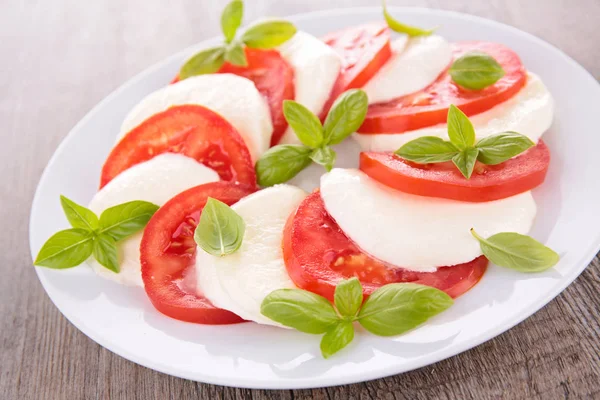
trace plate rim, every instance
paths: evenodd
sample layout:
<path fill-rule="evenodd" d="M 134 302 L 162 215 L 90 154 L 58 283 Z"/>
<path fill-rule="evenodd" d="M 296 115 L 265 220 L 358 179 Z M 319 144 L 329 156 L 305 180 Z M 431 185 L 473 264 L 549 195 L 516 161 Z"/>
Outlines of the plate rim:
<path fill-rule="evenodd" d="M 213 375 L 186 374 L 185 371 L 171 370 L 146 357 L 131 353 L 125 348 L 113 343 L 107 344 L 105 340 L 86 328 L 84 323 L 77 318 L 65 315 L 55 302 L 46 287 L 46 279 L 37 267 L 33 266 L 45 292 L 59 312 L 82 333 L 90 339 L 109 351 L 134 363 L 171 376 L 198 382 L 239 388 L 260 389 L 301 389 L 336 386 L 374 380 L 415 370 L 442 361 L 478 346 L 506 332 L 533 315 L 565 290 L 590 264 L 600 249 L 600 230 L 589 248 L 574 264 L 580 266 L 561 278 L 559 282 L 544 296 L 540 296 L 526 310 L 512 316 L 503 325 L 484 331 L 463 344 L 433 352 L 412 363 L 409 368 L 393 367 L 350 373 L 338 378 L 327 378 L 319 385 L 315 385 L 315 378 L 281 378 L 267 382 L 235 377 L 235 383 L 229 382 L 231 377 L 227 378 Z M 93 117 L 105 104 L 109 103 L 128 87 L 144 79 L 169 61 L 178 58 L 205 44 L 215 41 L 217 37 L 210 37 L 185 48 L 145 68 L 122 83 L 100 101 L 74 125 L 56 148 L 43 170 L 35 190 L 29 216 L 29 244 L 32 260 L 36 258 L 32 242 L 33 221 L 37 219 L 37 204 L 41 202 L 40 187 L 47 177 L 61 150 L 75 133 Z M 450 10 L 422 7 L 390 6 L 389 10 L 398 12 L 429 13 L 445 16 L 451 16 L 468 21 L 475 21 L 509 31 L 514 34 L 522 36 L 558 55 L 598 87 L 600 84 L 592 74 L 565 52 L 537 36 L 502 22 L 466 13 Z M 283 17 L 295 21 L 309 20 L 313 18 L 339 16 L 364 12 L 373 12 L 381 8 L 373 6 L 337 8 L 287 15 Z"/>

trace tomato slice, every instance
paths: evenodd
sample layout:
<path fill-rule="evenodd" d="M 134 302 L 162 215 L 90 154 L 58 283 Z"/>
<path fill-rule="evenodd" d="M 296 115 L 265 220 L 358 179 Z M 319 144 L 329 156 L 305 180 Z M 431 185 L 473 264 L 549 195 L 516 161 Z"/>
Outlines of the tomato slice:
<path fill-rule="evenodd" d="M 322 118 L 324 118 L 335 100 L 340 94 L 349 89 L 363 87 L 379 70 L 390 58 L 392 54 L 390 43 L 390 31 L 386 23 L 378 22 L 361 25 L 329 34 L 321 39 L 328 45 L 338 52 L 342 59 L 342 68 L 328 101 L 324 107 Z"/>
<path fill-rule="evenodd" d="M 469 202 L 484 202 L 506 198 L 532 189 L 543 183 L 550 163 L 550 151 L 541 139 L 538 144 L 524 153 L 497 165 L 485 165 L 477 162 L 472 177 L 468 181 L 451 162 L 428 164 L 417 164 L 403 159 L 391 153 L 363 152 L 360 156 L 360 169 L 372 178 L 385 185 L 403 192 L 424 196 L 444 198 Z"/>
<path fill-rule="evenodd" d="M 120 173 L 134 165 L 148 160 L 157 155 L 168 152 L 183 154 L 196 160 L 215 170 L 224 181 L 235 181 L 249 185 L 256 185 L 255 169 L 248 150 L 237 130 L 218 114 L 204 107 L 196 105 L 183 105 L 170 108 L 149 118 L 131 131 L 114 147 L 104 164 L 101 175 L 101 188 Z"/>
<path fill-rule="evenodd" d="M 482 256 L 470 262 L 450 267 L 440 267 L 436 272 L 430 273 L 416 272 L 392 266 L 375 259 L 361 251 L 343 232 L 326 211 L 319 192 L 315 191 L 302 202 L 295 214 L 289 217 L 284 231 L 283 250 L 287 270 L 294 283 L 301 288 L 321 295 L 332 300 L 336 284 L 341 280 L 356 276 L 361 282 L 366 296 L 385 284 L 400 282 L 411 282 L 435 287 L 446 292 L 453 297 L 458 297 L 474 286 L 481 278 L 487 268 L 488 260 Z"/>
<path fill-rule="evenodd" d="M 391 133 L 401 133 L 446 122 L 448 108 L 452 104 L 458 107 L 468 116 L 474 115 L 487 110 L 517 94 L 526 82 L 526 71 L 517 54 L 505 46 L 497 43 L 483 42 L 460 42 L 452 44 L 455 59 L 468 52 L 475 51 L 487 53 L 493 57 L 501 64 L 505 71 L 505 75 L 493 85 L 478 91 L 463 89 L 454 83 L 447 71 L 428 87 L 420 91 L 383 103 L 370 105 L 365 121 L 358 131 L 364 134 Z"/>
<path fill-rule="evenodd" d="M 219 73 L 230 73 L 244 77 L 254 82 L 257 89 L 266 99 L 270 109 L 273 126 L 273 134 L 271 140 L 271 146 L 276 145 L 283 135 L 288 125 L 283 114 L 283 101 L 287 99 L 295 99 L 294 70 L 282 56 L 276 50 L 259 50 L 246 47 L 245 52 L 248 64 L 245 68 L 226 63 L 220 68 Z"/>
<path fill-rule="evenodd" d="M 196 244 L 193 238 L 194 232 L 202 210 L 209 196 L 230 205 L 253 192 L 255 188 L 227 182 L 216 182 L 197 186 L 181 193 L 170 200 L 157 211 L 146 226 L 140 246 L 140 257 L 142 268 L 142 276 L 146 293 L 156 309 L 169 317 L 190 322 L 206 324 L 226 324 L 244 322 L 240 317 L 228 311 L 215 307 L 205 298 L 185 289 L 182 283 L 186 274 L 195 261 Z"/>

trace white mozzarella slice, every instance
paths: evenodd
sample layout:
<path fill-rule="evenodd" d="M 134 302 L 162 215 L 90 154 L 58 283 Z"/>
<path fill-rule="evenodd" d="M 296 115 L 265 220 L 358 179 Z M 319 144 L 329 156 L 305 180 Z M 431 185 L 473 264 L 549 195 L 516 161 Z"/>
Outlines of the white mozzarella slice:
<path fill-rule="evenodd" d="M 294 71 L 295 100 L 303 105 L 316 115 L 320 114 L 331 93 L 340 71 L 341 65 L 341 59 L 335 51 L 317 38 L 307 33 L 299 31 L 278 49 L 281 54 L 292 67 Z M 288 127 L 280 143 L 300 143 L 292 129 Z"/>
<path fill-rule="evenodd" d="M 179 154 L 165 153 L 130 168 L 121 173 L 99 191 L 89 204 L 89 208 L 99 216 L 106 209 L 129 201 L 140 200 L 151 202 L 160 206 L 176 195 L 189 188 L 205 183 L 219 181 L 219 176 L 215 171 L 199 163 L 192 159 Z M 143 286 L 141 275 L 140 254 L 139 247 L 142 236 L 142 231 L 118 242 L 118 256 L 120 267 L 120 273 L 115 273 L 102 266 L 92 257 L 87 262 L 98 275 L 122 284 L 132 286 Z"/>
<path fill-rule="evenodd" d="M 340 227 L 342 231 L 364 251 L 374 257 L 399 267 L 422 272 L 434 272 L 438 266 L 448 266 L 469 262 L 482 254 L 477 240 L 472 237 L 469 229 L 474 228 L 480 235 L 487 237 L 500 232 L 514 232 L 526 234 L 531 227 L 536 213 L 536 206 L 530 191 L 505 199 L 481 203 L 474 203 L 418 196 L 401 192 L 384 186 L 360 171 L 351 169 L 334 169 L 322 177 L 320 191 L 326 209 Z"/>
<path fill-rule="evenodd" d="M 177 105 L 191 104 L 204 106 L 219 114 L 237 129 L 244 140 L 250 152 L 251 157 L 255 162 L 269 147 L 273 129 L 269 109 L 266 101 L 258 91 L 253 82 L 243 77 L 231 74 L 210 74 L 192 77 L 158 90 L 145 97 L 137 106 L 132 109 L 123 122 L 118 140 L 145 120 L 155 114 Z"/>
<path fill-rule="evenodd" d="M 452 50 L 450 45 L 443 37 L 436 35 L 414 37 L 407 40 L 408 36 L 404 35 L 392 42 L 393 55 L 383 66 L 367 83 L 363 88 L 367 93 L 370 104 L 388 101 L 423 89 L 433 82 L 450 64 L 452 60 Z"/>
<path fill-rule="evenodd" d="M 550 127 L 552 123 L 554 110 L 554 102 L 550 93 L 540 78 L 532 73 L 528 73 L 527 83 L 521 91 L 510 99 L 482 113 L 470 117 L 479 139 L 498 133 L 508 131 L 515 131 L 529 137 L 532 141 L 537 142 Z M 365 151 L 395 151 L 407 142 L 423 136 L 436 136 L 448 140 L 447 124 L 439 124 L 434 126 L 396 134 L 353 134 L 354 138 Z"/>
<path fill-rule="evenodd" d="M 222 257 L 212 256 L 199 248 L 196 257 L 196 267 L 198 290 L 216 306 L 230 311 L 245 319 L 264 324 L 281 326 L 260 313 L 260 307 L 263 300 L 271 291 L 284 288 L 295 288 L 294 284 L 287 273 L 283 257 L 282 248 L 283 231 L 287 220 L 306 196 L 305 192 L 298 188 L 290 185 L 280 185 L 257 192 L 244 198 L 231 207 L 245 220 L 246 228 L 241 248 L 235 253 Z"/>

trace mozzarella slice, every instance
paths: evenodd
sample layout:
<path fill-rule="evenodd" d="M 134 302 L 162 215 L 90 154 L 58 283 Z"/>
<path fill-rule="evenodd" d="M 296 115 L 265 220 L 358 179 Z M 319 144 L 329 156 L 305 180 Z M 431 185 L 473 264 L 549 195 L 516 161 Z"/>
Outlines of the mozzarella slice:
<path fill-rule="evenodd" d="M 243 318 L 263 324 L 281 326 L 260 313 L 260 306 L 265 297 L 274 290 L 285 288 L 295 288 L 294 284 L 287 273 L 283 257 L 282 248 L 283 231 L 287 220 L 306 196 L 305 192 L 298 188 L 290 185 L 279 185 L 274 187 L 265 189 L 242 199 L 231 207 L 245 220 L 246 228 L 241 248 L 235 253 L 222 257 L 213 256 L 198 248 L 196 259 L 197 282 L 199 291 L 216 306 L 233 312 Z"/>
<path fill-rule="evenodd" d="M 528 72 L 527 83 L 521 91 L 510 99 L 482 113 L 470 117 L 479 139 L 498 133 L 508 131 L 515 131 L 529 137 L 532 141 L 537 142 L 550 127 L 552 123 L 554 110 L 554 101 L 549 91 L 537 75 Z M 353 136 L 365 151 L 395 151 L 407 142 L 423 136 L 436 136 L 448 140 L 447 124 L 439 124 L 434 126 L 396 134 L 354 134 Z"/>
<path fill-rule="evenodd" d="M 299 102 L 315 114 L 319 115 L 328 99 L 341 69 L 341 59 L 337 53 L 319 39 L 307 33 L 299 31 L 279 48 L 279 52 L 294 69 L 295 101 Z M 280 143 L 301 143 L 289 126 L 282 138 Z"/>
<path fill-rule="evenodd" d="M 118 140 L 145 120 L 155 114 L 177 105 L 192 104 L 204 106 L 218 113 L 237 129 L 247 145 L 253 160 L 256 161 L 269 147 L 273 129 L 269 109 L 265 100 L 256 88 L 253 82 L 245 78 L 231 74 L 210 74 L 192 77 L 158 90 L 145 97 L 127 116 L 122 125 Z"/>
<path fill-rule="evenodd" d="M 487 237 L 500 232 L 514 232 L 526 234 L 531 227 L 536 213 L 536 206 L 530 191 L 505 199 L 482 203 L 473 203 L 418 196 L 401 192 L 387 187 L 372 179 L 360 171 L 351 169 L 335 169 L 321 178 L 321 195 L 326 209 L 339 225 L 343 232 L 365 252 L 392 265 L 420 272 L 434 272 L 438 266 L 450 266 L 471 261 L 482 254 L 478 241 L 469 233 L 472 227 L 481 235 Z"/>
<path fill-rule="evenodd" d="M 409 39 L 404 35 L 392 42 L 393 56 L 363 88 L 367 93 L 370 104 L 388 101 L 420 90 L 431 84 L 450 64 L 452 60 L 452 50 L 450 45 L 443 37 L 435 35 L 416 37 Z"/>
<path fill-rule="evenodd" d="M 99 191 L 89 204 L 89 208 L 99 216 L 106 209 L 129 201 L 140 200 L 148 201 L 160 206 L 179 193 L 189 188 L 205 183 L 219 181 L 219 176 L 215 171 L 199 163 L 192 159 L 179 154 L 165 153 L 130 168 L 121 173 Z M 118 256 L 120 267 L 120 273 L 115 273 L 102 266 L 92 257 L 87 262 L 98 275 L 122 284 L 132 286 L 144 286 L 141 276 L 140 253 L 139 248 L 142 235 L 142 231 L 118 242 Z"/>

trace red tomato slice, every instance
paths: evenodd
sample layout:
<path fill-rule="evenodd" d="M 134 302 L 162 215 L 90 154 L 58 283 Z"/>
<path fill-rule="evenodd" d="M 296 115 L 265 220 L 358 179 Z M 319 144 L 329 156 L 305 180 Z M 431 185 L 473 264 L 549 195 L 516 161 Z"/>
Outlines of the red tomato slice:
<path fill-rule="evenodd" d="M 486 270 L 488 262 L 486 258 L 482 256 L 470 262 L 450 267 L 440 267 L 436 272 L 430 273 L 415 272 L 392 266 L 377 260 L 362 252 L 341 230 L 337 224 L 326 211 L 319 192 L 317 191 L 307 197 L 300 205 L 297 211 L 289 217 L 284 231 L 283 250 L 287 270 L 294 283 L 301 288 L 316 293 L 333 300 L 335 285 L 341 280 L 356 276 L 361 282 L 366 296 L 385 284 L 400 282 L 411 282 L 431 286 L 444 291 L 453 297 L 458 297 L 474 286 L 480 279 Z"/>
<path fill-rule="evenodd" d="M 385 185 L 403 192 L 424 196 L 444 198 L 470 202 L 484 202 L 506 198 L 532 189 L 543 183 L 550 163 L 550 153 L 544 142 L 540 140 L 538 144 L 524 153 L 503 163 L 496 165 L 485 165 L 478 162 L 471 177 L 468 181 L 451 162 L 428 164 L 417 164 L 403 159 L 391 153 L 363 152 L 360 156 L 360 169 L 372 178 Z"/>
<path fill-rule="evenodd" d="M 183 105 L 170 108 L 149 118 L 131 131 L 114 147 L 104 164 L 101 175 L 101 188 L 120 173 L 134 165 L 148 160 L 157 155 L 168 152 L 183 154 L 196 160 L 215 170 L 224 181 L 235 181 L 249 185 L 256 185 L 255 169 L 248 150 L 237 130 L 218 114 L 204 107 L 196 105 Z"/>
<path fill-rule="evenodd" d="M 266 99 L 270 109 L 273 126 L 273 134 L 271 140 L 271 146 L 276 145 L 283 135 L 288 125 L 283 114 L 283 101 L 287 99 L 294 99 L 295 95 L 294 78 L 294 70 L 280 54 L 274 50 L 261 50 L 251 49 L 246 47 L 245 50 L 248 66 L 244 67 L 237 66 L 227 63 L 219 70 L 219 73 L 230 73 L 244 77 L 254 82 L 257 89 Z"/>
<path fill-rule="evenodd" d="M 255 191 L 253 188 L 228 182 L 216 182 L 197 186 L 181 193 L 170 200 L 157 211 L 145 227 L 140 247 L 140 257 L 142 268 L 142 276 L 146 293 L 156 309 L 169 317 L 190 322 L 206 324 L 226 324 L 244 322 L 240 317 L 228 311 L 215 307 L 205 298 L 185 289 L 182 284 L 186 272 L 195 262 L 196 245 L 193 235 L 202 210 L 209 196 L 230 205 Z"/>
<path fill-rule="evenodd" d="M 392 51 L 390 45 L 390 31 L 386 23 L 379 22 L 361 25 L 329 34 L 321 39 L 339 53 L 342 59 L 342 69 L 329 99 L 324 108 L 322 117 L 324 118 L 337 97 L 346 90 L 363 87 L 391 57 Z"/>
<path fill-rule="evenodd" d="M 512 50 L 501 44 L 487 42 L 459 42 L 453 44 L 454 58 L 458 58 L 467 52 L 476 51 L 487 53 L 493 57 L 501 64 L 505 71 L 505 75 L 493 85 L 478 91 L 466 90 L 455 84 L 447 72 L 443 73 L 434 83 L 422 90 L 388 102 L 370 105 L 366 119 L 358 132 L 366 134 L 389 133 L 400 133 L 446 122 L 448 108 L 452 104 L 458 107 L 468 116 L 474 115 L 490 109 L 496 105 L 507 100 L 519 92 L 526 82 L 526 71 L 517 54 Z"/>

